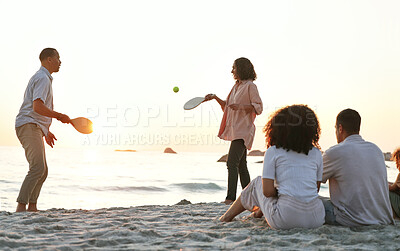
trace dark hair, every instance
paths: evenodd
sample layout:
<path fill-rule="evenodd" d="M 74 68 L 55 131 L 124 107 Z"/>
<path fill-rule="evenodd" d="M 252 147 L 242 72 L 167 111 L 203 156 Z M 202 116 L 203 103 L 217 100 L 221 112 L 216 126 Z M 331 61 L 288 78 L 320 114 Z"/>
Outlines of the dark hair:
<path fill-rule="evenodd" d="M 267 147 L 276 146 L 276 148 L 282 148 L 288 150 L 286 151 L 292 150 L 299 153 L 303 153 L 307 155 L 313 146 L 320 149 L 320 147 L 318 143 L 320 135 L 320 127 L 318 119 L 312 109 L 305 105 L 292 105 L 280 109 L 273 113 L 262 131 L 265 133 Z"/>
<path fill-rule="evenodd" d="M 343 129 L 349 134 L 358 134 L 360 130 L 361 120 L 361 118 L 358 112 L 354 110 L 350 109 L 345 109 L 338 114 L 336 120 L 336 126 L 340 125 L 341 124 Z"/>
<path fill-rule="evenodd" d="M 234 61 L 234 65 L 236 66 L 236 72 L 240 80 L 246 80 L 250 79 L 254 81 L 257 77 L 256 73 L 255 72 L 253 64 L 251 63 L 249 59 L 242 57 L 240 58 L 239 58 Z"/>
<path fill-rule="evenodd" d="M 42 50 L 39 56 L 40 61 L 42 61 L 48 58 L 48 57 L 52 57 L 57 55 L 58 53 L 56 49 L 52 48 L 46 48 Z"/>

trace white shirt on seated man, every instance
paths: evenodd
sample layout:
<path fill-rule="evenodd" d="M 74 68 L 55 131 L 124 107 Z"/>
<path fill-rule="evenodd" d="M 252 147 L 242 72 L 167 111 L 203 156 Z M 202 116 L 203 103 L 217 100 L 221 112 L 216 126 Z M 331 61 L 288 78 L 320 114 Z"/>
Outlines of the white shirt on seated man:
<path fill-rule="evenodd" d="M 377 225 L 394 224 L 387 185 L 387 171 L 382 152 L 375 144 L 366 141 L 359 135 L 361 118 L 357 111 L 350 109 L 346 109 L 339 113 L 336 120 L 336 136 L 338 144 L 328 149 L 323 155 L 323 175 L 322 182 L 325 183 L 329 179 L 329 184 L 330 198 L 322 198 L 325 208 L 326 215 L 325 220 L 326 224 L 350 226 Z"/>

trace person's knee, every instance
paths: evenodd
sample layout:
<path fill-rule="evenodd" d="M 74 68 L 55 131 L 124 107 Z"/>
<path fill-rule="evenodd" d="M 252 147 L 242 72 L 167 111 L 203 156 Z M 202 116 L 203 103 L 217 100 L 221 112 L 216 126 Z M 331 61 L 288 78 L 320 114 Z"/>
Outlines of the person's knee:
<path fill-rule="evenodd" d="M 244 155 L 245 157 L 246 148 L 242 146 L 244 144 L 240 141 L 242 140 L 235 140 L 233 141 L 232 141 L 230 150 L 229 151 L 227 159 L 227 163 L 228 167 L 231 166 L 235 166 L 233 167 L 238 168 L 240 164 L 240 163 L 243 159 Z"/>
<path fill-rule="evenodd" d="M 325 208 L 325 224 L 334 225 L 336 225 L 336 218 L 333 211 L 329 209 Z"/>
<path fill-rule="evenodd" d="M 325 211 L 325 224 L 332 225 L 338 225 L 337 221 L 336 220 L 336 216 L 334 211 L 334 207 L 332 203 L 329 198 L 324 197 L 320 197 L 321 200 L 323 204 Z"/>
<path fill-rule="evenodd" d="M 30 170 L 28 172 L 28 176 L 39 179 L 43 178 L 43 176 L 47 177 L 47 170 L 45 166 L 46 165 L 40 164 L 36 164 L 32 166 L 30 166 Z"/>
<path fill-rule="evenodd" d="M 243 167 L 239 167 L 239 173 L 242 174 L 248 174 L 249 173 L 248 170 L 247 166 Z"/>
<path fill-rule="evenodd" d="M 45 171 L 42 176 L 42 180 L 45 181 L 47 178 L 48 174 L 48 170 L 46 167 Z"/>
<path fill-rule="evenodd" d="M 238 163 L 234 161 L 229 161 L 228 159 L 227 164 L 227 168 L 229 171 L 233 171 L 238 172 L 239 166 L 239 164 Z"/>
<path fill-rule="evenodd" d="M 231 159 L 228 155 L 227 164 L 227 168 L 230 169 L 236 169 L 240 172 L 248 172 L 247 165 L 247 161 L 243 161 L 239 156 L 232 156 Z"/>
<path fill-rule="evenodd" d="M 240 161 L 239 163 L 239 158 L 235 153 L 232 153 L 228 154 L 227 160 L 226 164 L 227 164 L 228 169 L 231 168 L 238 168 Z"/>
<path fill-rule="evenodd" d="M 43 182 L 47 179 L 48 174 L 46 170 L 45 173 L 44 171 L 41 177 L 40 176 L 40 181 Z"/>

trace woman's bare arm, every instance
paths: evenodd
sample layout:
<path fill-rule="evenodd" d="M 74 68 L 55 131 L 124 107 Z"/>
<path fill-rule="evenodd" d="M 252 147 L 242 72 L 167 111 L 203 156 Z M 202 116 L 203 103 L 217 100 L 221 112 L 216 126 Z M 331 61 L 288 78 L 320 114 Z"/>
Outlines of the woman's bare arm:
<path fill-rule="evenodd" d="M 263 178 L 262 181 L 263 188 L 263 192 L 264 196 L 269 197 L 277 197 L 277 191 L 275 187 L 274 186 L 274 180 L 270 179 Z"/>
<path fill-rule="evenodd" d="M 227 102 L 221 99 L 217 96 L 214 94 L 209 94 L 205 96 L 205 101 L 208 101 L 214 99 L 220 104 L 222 110 L 224 111 L 226 103 Z"/>

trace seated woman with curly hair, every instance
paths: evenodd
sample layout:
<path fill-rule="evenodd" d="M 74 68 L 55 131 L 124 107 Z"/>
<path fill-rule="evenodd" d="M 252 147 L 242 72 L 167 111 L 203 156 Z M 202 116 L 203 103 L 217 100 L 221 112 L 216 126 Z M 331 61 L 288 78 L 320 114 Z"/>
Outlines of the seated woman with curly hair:
<path fill-rule="evenodd" d="M 391 204 L 393 211 L 393 217 L 396 219 L 400 218 L 400 172 L 394 183 L 389 183 L 389 196 Z M 393 152 L 392 156 L 392 160 L 396 162 L 396 166 L 400 171 L 400 148 L 398 148 Z"/>
<path fill-rule="evenodd" d="M 264 128 L 266 138 L 267 148 L 264 158 L 263 171 L 262 175 L 253 180 L 242 192 L 239 197 L 224 215 L 220 217 L 220 221 L 228 222 L 245 210 L 253 211 L 254 217 L 264 217 L 271 228 L 278 229 L 305 228 L 315 228 L 324 224 L 325 211 L 322 201 L 317 197 L 322 177 L 323 167 L 322 156 L 318 144 L 320 133 L 319 122 L 314 112 L 308 107 L 304 105 L 293 105 L 282 108 L 274 113 Z"/>

